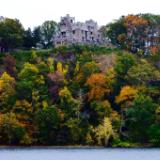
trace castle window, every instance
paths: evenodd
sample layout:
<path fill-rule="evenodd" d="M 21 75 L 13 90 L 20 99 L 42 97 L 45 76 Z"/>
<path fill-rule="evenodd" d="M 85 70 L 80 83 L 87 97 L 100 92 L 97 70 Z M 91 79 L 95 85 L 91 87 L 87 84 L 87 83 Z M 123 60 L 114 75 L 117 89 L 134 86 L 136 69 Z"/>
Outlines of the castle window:
<path fill-rule="evenodd" d="M 61 32 L 62 36 L 62 37 L 66 37 L 66 32 Z"/>
<path fill-rule="evenodd" d="M 75 30 L 74 29 L 72 33 L 75 34 Z"/>

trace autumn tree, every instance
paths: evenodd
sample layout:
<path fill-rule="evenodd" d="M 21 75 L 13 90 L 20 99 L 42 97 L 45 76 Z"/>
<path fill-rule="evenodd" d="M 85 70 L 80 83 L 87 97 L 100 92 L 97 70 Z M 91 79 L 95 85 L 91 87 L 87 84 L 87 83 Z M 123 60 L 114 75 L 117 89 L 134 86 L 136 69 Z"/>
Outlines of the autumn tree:
<path fill-rule="evenodd" d="M 113 138 L 116 136 L 115 135 L 114 131 L 112 127 L 112 124 L 109 118 L 106 117 L 106 119 L 105 117 L 103 123 L 98 126 L 95 130 L 96 138 L 98 140 L 98 144 L 100 145 L 105 144 L 103 145 L 107 146 L 109 145 L 109 141 Z"/>
<path fill-rule="evenodd" d="M 32 119 L 33 108 L 31 103 L 30 103 L 26 100 L 17 100 L 12 110 L 16 115 L 17 119 L 25 126 L 26 126 L 27 128 L 30 123 L 31 117 Z"/>
<path fill-rule="evenodd" d="M 121 89 L 120 93 L 116 98 L 116 103 L 123 104 L 126 102 L 128 102 L 134 100 L 135 97 L 138 92 L 136 89 L 130 86 L 125 86 Z"/>
<path fill-rule="evenodd" d="M 3 62 L 4 70 L 10 75 L 14 77 L 15 76 L 16 68 L 16 62 L 15 58 L 11 55 L 10 54 L 6 54 L 3 58 Z"/>
<path fill-rule="evenodd" d="M 90 90 L 89 90 L 88 94 L 88 98 L 89 102 L 91 100 L 99 100 L 103 99 L 104 95 L 110 92 L 110 89 L 106 87 L 106 82 L 105 75 L 101 73 L 94 73 L 96 74 L 92 74 L 87 80 L 86 85 L 88 85 Z"/>
<path fill-rule="evenodd" d="M 32 90 L 37 90 L 38 88 L 40 89 L 44 84 L 45 83 L 43 75 L 41 75 L 39 70 L 36 65 L 29 63 L 25 63 L 23 68 L 19 74 L 20 75 L 18 75 L 21 81 L 19 81 L 18 86 L 17 86 L 20 92 L 21 89 L 21 93 L 26 93 L 24 94 L 26 98 L 31 98 Z"/>
<path fill-rule="evenodd" d="M 129 80 L 127 81 L 131 81 L 131 83 L 136 85 L 145 84 L 149 83 L 153 81 L 159 81 L 160 79 L 160 72 L 151 64 L 146 60 L 145 59 L 141 59 L 140 63 L 136 65 L 131 67 L 128 71 L 126 78 Z"/>
<path fill-rule="evenodd" d="M 87 78 L 88 77 L 92 74 L 100 72 L 99 71 L 99 69 L 97 65 L 94 61 L 90 61 L 92 62 L 86 62 L 82 67 L 80 63 L 79 66 L 80 64 L 79 73 L 78 75 L 77 73 L 77 78 L 76 78 L 78 81 L 79 82 L 82 84 L 84 84 Z"/>
<path fill-rule="evenodd" d="M 14 145 L 20 144 L 20 142 L 23 138 L 25 134 L 25 130 L 18 120 L 16 119 L 16 115 L 13 113 L 7 113 L 5 114 L 0 114 L 0 138 L 1 144 L 5 144 Z"/>
<path fill-rule="evenodd" d="M 9 106 L 9 102 L 11 99 L 11 98 L 15 93 L 15 83 L 16 85 L 15 79 L 5 72 L 4 72 L 0 78 L 0 111 L 6 111 L 10 108 L 8 108 Z"/>
<path fill-rule="evenodd" d="M 58 100 L 59 92 L 60 88 L 64 86 L 65 79 L 63 78 L 65 78 L 63 73 L 56 71 L 53 73 L 49 73 L 48 76 L 49 80 L 49 84 L 48 88 L 49 87 L 48 89 L 50 93 L 52 100 L 52 101 L 56 101 Z"/>
<path fill-rule="evenodd" d="M 117 46 L 119 46 L 124 47 L 125 41 L 124 41 L 126 38 L 126 32 L 127 34 L 126 28 L 124 24 L 124 19 L 122 16 L 120 19 L 115 21 L 116 22 L 111 23 L 106 26 L 107 30 L 106 28 L 106 33 L 107 37 L 111 40 L 111 43 Z"/>
<path fill-rule="evenodd" d="M 123 129 L 126 125 L 126 121 L 125 123 L 126 119 L 125 115 L 126 110 L 132 106 L 132 102 L 135 98 L 137 93 L 138 93 L 138 90 L 130 86 L 124 86 L 121 90 L 119 95 L 117 96 L 115 100 L 116 102 L 117 103 L 121 105 L 121 118 L 122 118 L 120 126 L 120 131 L 121 135 L 124 135 L 122 136 L 127 137 L 127 136 L 123 131 Z"/>
<path fill-rule="evenodd" d="M 147 25 L 148 23 L 148 21 L 141 17 L 137 15 L 129 15 L 125 17 L 124 22 L 125 26 L 129 27 L 134 26 Z"/>
<path fill-rule="evenodd" d="M 79 105 L 79 101 L 78 101 L 74 98 L 73 98 L 72 94 L 69 89 L 65 86 L 65 87 L 59 90 L 60 101 L 61 109 L 65 112 L 67 117 L 69 116 L 70 117 L 78 118 L 78 115 L 77 112 L 78 114 L 77 110 L 79 109 L 78 105 L 79 107 L 78 103 Z"/>

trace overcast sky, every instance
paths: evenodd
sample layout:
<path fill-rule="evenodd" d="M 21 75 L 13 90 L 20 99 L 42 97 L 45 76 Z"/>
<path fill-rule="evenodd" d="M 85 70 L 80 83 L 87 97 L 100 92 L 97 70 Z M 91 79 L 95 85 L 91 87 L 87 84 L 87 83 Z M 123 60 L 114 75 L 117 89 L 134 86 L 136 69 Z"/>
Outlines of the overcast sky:
<path fill-rule="evenodd" d="M 33 28 L 33 27 L 41 24 L 46 20 L 54 20 L 58 22 L 59 22 L 60 17 L 65 15 L 68 14 L 75 17 L 77 22 L 78 21 L 84 21 L 90 19 L 97 21 L 99 25 L 104 25 L 114 20 L 114 19 L 118 19 L 121 15 L 133 14 L 142 13 L 149 13 L 160 14 L 160 0 L 0 0 L 0 16 L 8 17 L 13 18 L 18 18 L 24 26 L 26 28 L 30 27 Z"/>

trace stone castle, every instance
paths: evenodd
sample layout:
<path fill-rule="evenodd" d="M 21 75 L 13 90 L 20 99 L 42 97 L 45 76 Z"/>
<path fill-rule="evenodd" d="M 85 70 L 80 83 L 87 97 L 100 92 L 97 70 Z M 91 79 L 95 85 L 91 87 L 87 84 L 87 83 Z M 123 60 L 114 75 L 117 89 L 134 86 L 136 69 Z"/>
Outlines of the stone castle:
<path fill-rule="evenodd" d="M 54 41 L 55 45 L 61 45 L 78 44 L 98 44 L 96 45 L 104 44 L 104 38 L 103 38 L 98 26 L 96 22 L 92 20 L 89 20 L 84 23 L 80 22 L 75 22 L 75 18 L 70 16 L 68 13 L 65 17 L 61 17 L 61 19 L 58 25 L 58 31 L 55 37 L 54 36 Z"/>

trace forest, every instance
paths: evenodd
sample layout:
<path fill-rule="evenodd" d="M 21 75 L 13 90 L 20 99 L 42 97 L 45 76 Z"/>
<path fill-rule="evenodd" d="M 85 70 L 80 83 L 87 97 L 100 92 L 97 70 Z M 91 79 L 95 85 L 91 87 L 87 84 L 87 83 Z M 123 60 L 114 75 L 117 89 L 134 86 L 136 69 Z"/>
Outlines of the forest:
<path fill-rule="evenodd" d="M 122 146 L 126 147 L 130 146 L 149 145 L 157 146 L 160 145 L 160 108 L 159 104 L 160 98 L 159 89 L 160 73 L 159 69 L 155 66 L 155 56 L 147 57 L 140 57 L 116 48 L 73 46 L 75 47 L 62 47 L 48 51 L 43 51 L 39 52 L 34 50 L 30 51 L 15 52 L 11 54 L 1 54 L 0 63 L 1 72 L 0 83 L 0 143 L 11 145 L 94 145 L 117 146 Z"/>
<path fill-rule="evenodd" d="M 1 46 L 0 61 L 0 145 L 59 145 L 67 146 L 68 145 L 82 145 L 114 147 L 156 147 L 160 146 L 160 59 L 159 40 L 156 34 L 155 38 L 148 38 L 149 32 L 147 28 L 144 32 L 145 25 L 149 26 L 153 29 L 153 22 L 157 29 L 160 23 L 159 17 L 151 15 L 131 16 L 121 19 L 102 28 L 104 34 L 109 35 L 112 46 L 79 45 L 51 47 L 45 43 L 44 50 L 37 50 L 28 45 L 28 50 L 18 44 L 24 40 L 19 38 L 19 33 L 15 34 L 16 38 L 7 30 L 4 32 L 5 27 L 0 23 Z M 146 39 L 150 45 L 146 48 L 144 43 Z M 28 39 L 24 42 L 31 42 Z M 7 21 L 7 25 L 11 23 Z"/>

